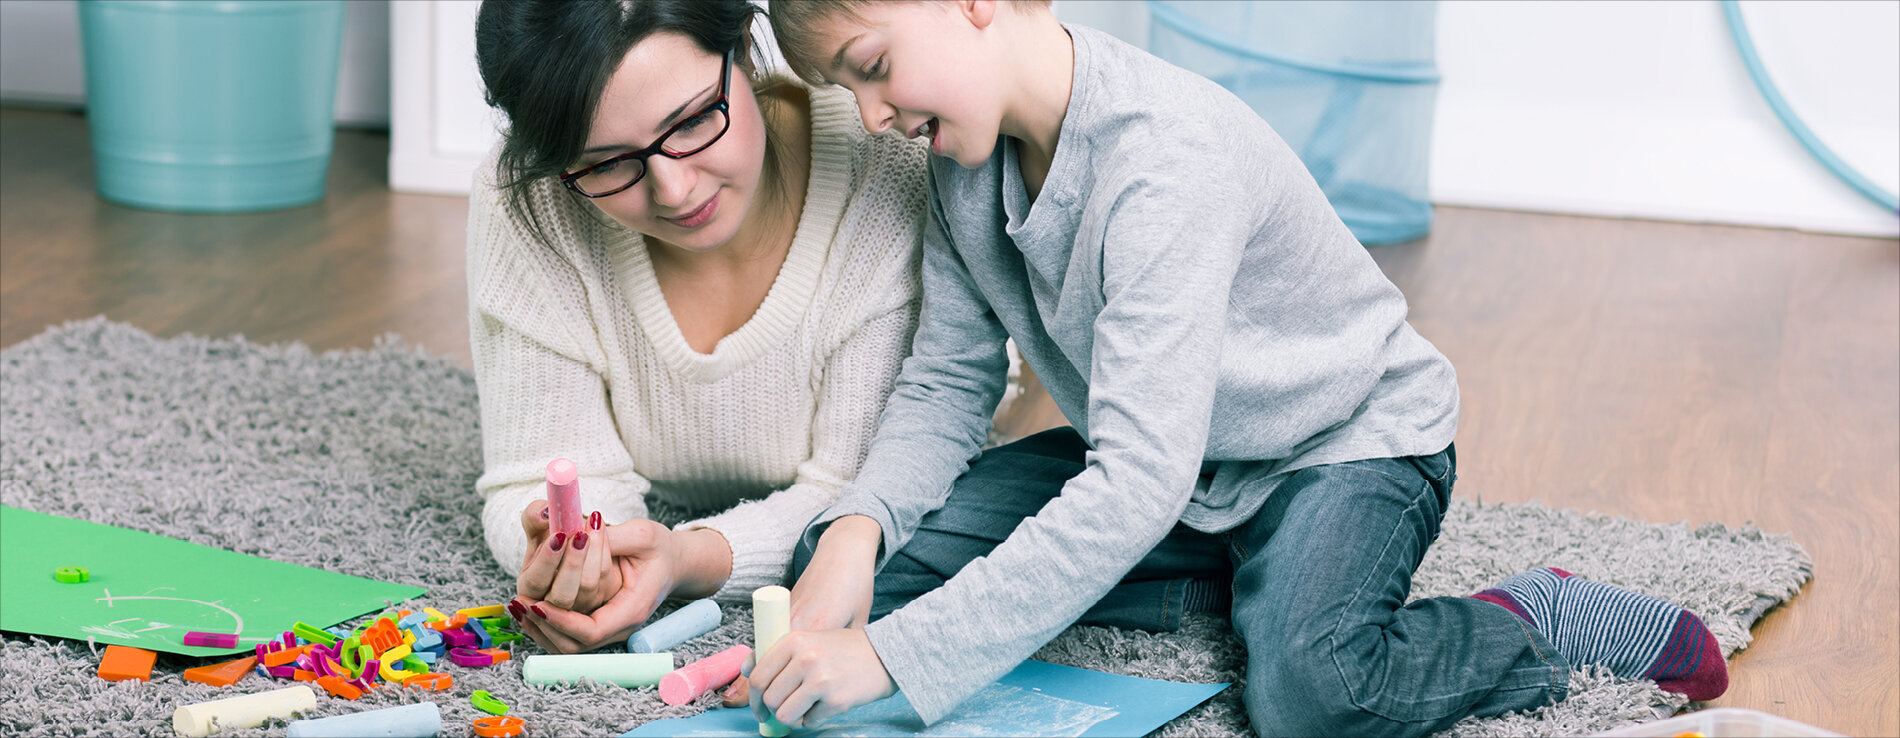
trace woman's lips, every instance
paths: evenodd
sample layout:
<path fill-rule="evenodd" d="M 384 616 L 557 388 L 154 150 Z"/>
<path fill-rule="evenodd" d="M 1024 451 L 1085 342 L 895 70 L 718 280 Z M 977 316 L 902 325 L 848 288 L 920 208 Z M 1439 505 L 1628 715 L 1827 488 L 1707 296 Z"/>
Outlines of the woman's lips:
<path fill-rule="evenodd" d="M 718 193 L 701 206 L 686 214 L 678 217 L 663 217 L 663 219 L 677 226 L 685 228 L 692 228 L 702 225 L 710 220 L 715 213 L 719 199 Z"/>

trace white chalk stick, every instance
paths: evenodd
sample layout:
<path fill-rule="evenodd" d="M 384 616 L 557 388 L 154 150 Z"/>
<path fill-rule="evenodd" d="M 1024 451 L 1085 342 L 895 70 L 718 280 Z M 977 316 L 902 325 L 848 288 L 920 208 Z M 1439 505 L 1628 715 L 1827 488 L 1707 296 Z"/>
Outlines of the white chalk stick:
<path fill-rule="evenodd" d="M 790 618 L 789 589 L 775 585 L 755 589 L 753 596 L 753 614 L 755 630 L 755 653 L 762 657 L 774 647 L 780 639 L 790 632 Z M 760 735 L 769 738 L 780 738 L 789 734 L 790 729 L 774 717 L 769 717 L 759 725 Z"/>
<path fill-rule="evenodd" d="M 255 727 L 273 718 L 290 718 L 293 714 L 313 709 L 316 705 L 316 696 L 308 686 L 300 685 L 271 691 L 181 706 L 174 711 L 173 726 L 178 735 L 188 738 L 202 738 L 220 730 Z"/>

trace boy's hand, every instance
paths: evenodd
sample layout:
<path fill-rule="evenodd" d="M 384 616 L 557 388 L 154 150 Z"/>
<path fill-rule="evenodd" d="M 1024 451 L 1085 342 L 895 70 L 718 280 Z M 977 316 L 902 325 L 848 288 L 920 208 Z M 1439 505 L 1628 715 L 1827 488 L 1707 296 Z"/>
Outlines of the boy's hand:
<path fill-rule="evenodd" d="M 791 591 L 791 627 L 793 631 L 862 628 L 868 621 L 872 600 L 877 555 L 881 542 L 881 527 L 871 518 L 859 515 L 848 515 L 833 521 L 821 537 L 811 560 Z"/>
<path fill-rule="evenodd" d="M 526 599 L 544 600 L 560 608 L 589 614 L 613 597 L 623 586 L 620 568 L 615 565 L 608 543 L 601 534 L 602 520 L 598 512 L 589 515 L 582 530 L 569 534 L 551 533 L 548 517 L 549 507 L 546 501 L 536 500 L 523 511 L 522 524 L 530 545 L 517 580 L 517 594 Z"/>
<path fill-rule="evenodd" d="M 893 695 L 897 688 L 861 627 L 787 633 L 770 652 L 760 657 L 747 674 L 750 681 L 750 703 L 756 719 L 772 716 L 793 729 L 810 727 L 851 709 Z"/>

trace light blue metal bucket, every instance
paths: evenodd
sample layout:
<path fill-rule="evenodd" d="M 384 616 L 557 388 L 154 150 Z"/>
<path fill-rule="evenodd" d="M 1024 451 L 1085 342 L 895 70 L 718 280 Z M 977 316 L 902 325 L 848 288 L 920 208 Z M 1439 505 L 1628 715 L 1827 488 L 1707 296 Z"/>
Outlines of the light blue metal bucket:
<path fill-rule="evenodd" d="M 333 143 L 335 98 L 344 11 L 342 0 L 81 0 L 80 15 L 90 124 L 99 193 L 109 201 L 141 208 L 205 212 L 264 210 L 309 204 L 322 198 Z"/>

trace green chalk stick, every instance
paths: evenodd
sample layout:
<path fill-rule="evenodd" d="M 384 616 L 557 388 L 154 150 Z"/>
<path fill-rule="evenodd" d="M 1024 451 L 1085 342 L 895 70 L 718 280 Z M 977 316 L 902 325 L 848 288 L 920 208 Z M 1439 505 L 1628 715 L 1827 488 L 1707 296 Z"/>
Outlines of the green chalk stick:
<path fill-rule="evenodd" d="M 530 684 L 543 684 L 573 682 L 585 679 L 627 687 L 656 686 L 663 676 L 675 669 L 673 654 L 668 652 L 645 654 L 625 653 L 562 655 L 532 655 L 526 659 L 522 671 L 523 680 Z"/>

